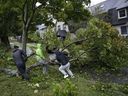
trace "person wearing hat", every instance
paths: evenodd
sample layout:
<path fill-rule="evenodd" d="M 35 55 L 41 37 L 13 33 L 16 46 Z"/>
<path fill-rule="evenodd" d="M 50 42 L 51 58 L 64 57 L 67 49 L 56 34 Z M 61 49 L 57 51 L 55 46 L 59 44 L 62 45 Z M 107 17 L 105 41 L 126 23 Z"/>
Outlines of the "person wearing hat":
<path fill-rule="evenodd" d="M 26 71 L 26 67 L 25 63 L 27 58 L 27 56 L 25 52 L 23 50 L 19 49 L 19 46 L 14 45 L 13 55 L 13 59 L 16 64 L 17 67 L 20 74 L 21 74 L 22 78 L 22 79 L 26 80 L 30 80 L 29 79 L 28 75 Z"/>
<path fill-rule="evenodd" d="M 38 62 L 38 63 L 42 65 L 43 73 L 46 74 L 48 70 L 48 66 L 46 62 L 45 61 L 45 54 L 44 49 L 41 44 L 37 44 L 36 54 L 36 58 Z"/>

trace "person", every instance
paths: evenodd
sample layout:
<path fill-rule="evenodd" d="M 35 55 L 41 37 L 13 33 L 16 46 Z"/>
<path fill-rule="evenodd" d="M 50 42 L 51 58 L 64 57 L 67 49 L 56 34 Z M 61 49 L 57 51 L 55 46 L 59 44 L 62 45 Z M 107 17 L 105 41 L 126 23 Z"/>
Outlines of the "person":
<path fill-rule="evenodd" d="M 36 54 L 36 58 L 38 62 L 38 63 L 42 65 L 43 74 L 46 74 L 48 69 L 48 66 L 46 62 L 45 63 L 45 58 L 44 51 L 41 44 L 37 44 Z"/>
<path fill-rule="evenodd" d="M 60 37 L 61 28 L 59 24 L 58 27 L 56 34 L 58 36 L 56 37 Z"/>
<path fill-rule="evenodd" d="M 64 41 L 67 35 L 66 26 L 67 25 L 63 25 L 63 30 L 61 30 L 61 32 L 60 36 L 62 41 Z"/>
<path fill-rule="evenodd" d="M 30 80 L 29 79 L 28 75 L 26 71 L 26 67 L 25 63 L 27 59 L 27 55 L 26 54 L 23 50 L 19 49 L 19 46 L 14 45 L 13 56 L 14 62 L 15 62 L 19 72 L 21 74 L 22 78 L 22 79 L 26 80 Z"/>
<path fill-rule="evenodd" d="M 56 49 L 54 49 L 54 52 L 56 56 L 56 60 L 60 63 L 59 71 L 64 75 L 64 79 L 65 78 L 69 77 L 69 74 L 73 79 L 74 77 L 74 76 L 71 70 L 70 71 L 70 66 L 69 57 L 68 59 L 67 54 L 66 56 L 63 52 Z"/>
<path fill-rule="evenodd" d="M 61 30 L 60 24 L 58 27 L 57 36 L 58 38 L 59 36 L 60 40 L 64 41 L 66 37 L 67 34 L 66 27 L 67 26 L 63 25 L 63 30 Z"/>

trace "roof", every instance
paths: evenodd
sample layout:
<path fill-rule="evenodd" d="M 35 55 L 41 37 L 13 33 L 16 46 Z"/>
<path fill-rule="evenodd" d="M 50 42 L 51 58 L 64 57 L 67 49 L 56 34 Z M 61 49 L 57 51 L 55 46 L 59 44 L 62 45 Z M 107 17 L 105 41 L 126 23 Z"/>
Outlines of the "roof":
<path fill-rule="evenodd" d="M 115 9 L 120 9 L 126 7 L 128 7 L 128 0 L 108 0 L 104 1 L 95 5 L 90 7 L 91 12 L 95 12 L 95 9 L 99 7 L 102 11 L 102 12 L 106 12 L 110 9 L 117 8 Z"/>
<path fill-rule="evenodd" d="M 117 8 L 115 9 L 120 9 L 126 7 L 128 7 L 128 0 L 118 0 L 118 1 L 115 6 Z"/>

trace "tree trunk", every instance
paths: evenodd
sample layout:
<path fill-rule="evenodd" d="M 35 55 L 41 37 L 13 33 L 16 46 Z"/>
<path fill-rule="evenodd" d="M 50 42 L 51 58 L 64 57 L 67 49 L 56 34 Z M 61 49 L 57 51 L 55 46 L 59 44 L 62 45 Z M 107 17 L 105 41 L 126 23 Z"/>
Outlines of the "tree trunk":
<path fill-rule="evenodd" d="M 22 48 L 26 54 L 26 50 L 27 38 L 27 31 L 25 25 L 22 26 L 25 28 L 23 28 L 22 41 Z"/>
<path fill-rule="evenodd" d="M 29 27 L 33 18 L 35 11 L 35 5 L 37 1 L 38 0 L 33 0 L 32 3 L 32 8 L 31 9 L 27 8 L 29 7 L 29 0 L 26 0 L 23 7 L 23 27 L 22 40 L 22 48 L 25 52 L 26 54 L 26 48 L 28 33 Z M 31 11 L 31 12 L 30 13 L 30 11 Z"/>
<path fill-rule="evenodd" d="M 12 47 L 10 47 L 10 43 L 8 37 L 9 36 L 4 36 L 0 37 L 0 44 L 1 44 L 8 49 Z"/>

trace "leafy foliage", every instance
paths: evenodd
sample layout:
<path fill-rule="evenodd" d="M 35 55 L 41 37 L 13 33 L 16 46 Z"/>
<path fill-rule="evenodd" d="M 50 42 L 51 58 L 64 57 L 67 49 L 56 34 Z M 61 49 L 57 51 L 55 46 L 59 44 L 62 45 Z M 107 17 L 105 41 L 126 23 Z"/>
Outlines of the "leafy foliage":
<path fill-rule="evenodd" d="M 0 30 L 1 28 L 0 35 L 1 33 L 0 37 L 3 36 L 8 35 L 12 35 L 12 33 L 17 33 L 17 32 L 19 28 L 18 19 L 17 14 L 18 16 L 18 10 L 14 7 L 13 6 L 12 1 L 10 0 L 1 0 L 0 3 L 0 23 L 1 21 L 0 26 Z"/>
<path fill-rule="evenodd" d="M 10 55 L 11 55 L 10 52 L 8 54 L 1 46 L 0 48 L 0 54 L 1 52 L 0 57 L 0 65 L 1 69 L 2 67 L 6 68 L 4 67 L 10 67 L 10 65 L 14 65 L 14 64 Z"/>
<path fill-rule="evenodd" d="M 54 96 L 77 96 L 77 89 L 76 85 L 72 83 L 68 78 L 67 80 L 65 80 L 62 84 L 58 84 L 58 83 L 53 85 L 53 88 Z"/>
<path fill-rule="evenodd" d="M 88 39 L 87 40 L 85 44 L 85 48 L 87 55 L 87 59 L 86 63 L 90 65 L 90 66 L 112 68 L 117 68 L 121 66 L 127 61 L 128 53 L 127 44 L 125 40 L 121 37 L 118 35 L 118 31 L 111 26 L 111 25 L 100 20 L 94 18 L 89 21 L 88 26 L 85 32 L 84 31 L 82 36 L 81 34 L 83 33 L 79 33 L 79 37 L 84 38 Z"/>
<path fill-rule="evenodd" d="M 93 85 L 93 89 L 101 92 L 102 96 L 118 96 L 116 95 L 121 96 L 125 96 L 125 94 L 128 94 L 127 91 L 128 93 L 128 88 L 127 84 L 121 85 L 109 83 L 108 84 L 100 83 L 101 82 L 97 83 L 94 87 Z"/>

